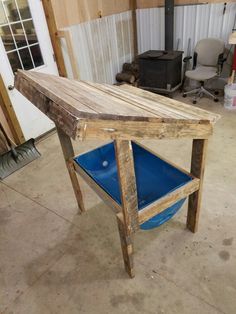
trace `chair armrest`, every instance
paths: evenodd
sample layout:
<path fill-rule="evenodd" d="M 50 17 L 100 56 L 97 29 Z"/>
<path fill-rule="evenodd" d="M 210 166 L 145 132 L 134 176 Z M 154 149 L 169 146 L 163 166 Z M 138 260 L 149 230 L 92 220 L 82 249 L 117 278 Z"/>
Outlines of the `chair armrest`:
<path fill-rule="evenodd" d="M 183 58 L 183 62 L 188 62 L 191 58 L 192 60 L 192 56 L 187 56 Z"/>
<path fill-rule="evenodd" d="M 224 62 L 228 59 L 224 57 L 224 53 L 223 53 L 219 55 L 218 60 L 218 64 L 217 62 L 218 68 L 218 75 L 220 75 L 222 71 Z"/>
<path fill-rule="evenodd" d="M 194 53 L 193 60 L 193 69 L 192 67 L 193 71 L 195 69 L 197 64 L 197 59 L 198 55 L 195 51 Z"/>

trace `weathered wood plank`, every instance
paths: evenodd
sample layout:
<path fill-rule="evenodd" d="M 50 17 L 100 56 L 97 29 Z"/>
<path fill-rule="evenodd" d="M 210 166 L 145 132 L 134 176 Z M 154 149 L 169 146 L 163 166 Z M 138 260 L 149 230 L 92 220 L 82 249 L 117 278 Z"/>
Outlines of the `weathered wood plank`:
<path fill-rule="evenodd" d="M 36 72 L 19 71 L 16 80 L 16 87 L 19 80 L 24 79 L 49 98 L 79 118 L 84 118 L 86 114 L 91 119 L 98 119 L 124 120 L 157 122 L 176 123 L 210 124 L 216 119 L 216 115 L 203 111 L 202 116 L 199 110 L 192 107 L 164 97 L 160 100 L 156 101 L 150 97 L 138 95 L 136 89 L 131 93 L 116 87 L 111 86 L 72 80 Z"/>
<path fill-rule="evenodd" d="M 67 73 L 65 65 L 62 51 L 61 46 L 59 40 L 56 35 L 57 29 L 55 13 L 52 2 L 51 0 L 42 0 L 42 2 L 48 27 L 49 32 L 53 48 L 58 69 L 59 74 L 62 76 L 67 76 Z"/>
<path fill-rule="evenodd" d="M 132 139 L 136 140 L 152 138 L 153 139 L 163 139 L 186 138 L 207 138 L 212 134 L 213 128 L 211 124 L 197 124 L 187 123 L 183 124 L 163 123 L 158 123 L 138 121 L 131 121 L 91 120 L 84 119 L 81 123 L 77 135 L 78 139 L 94 139 L 98 138 L 106 140 L 113 139 L 119 139 L 128 140 Z"/>
<path fill-rule="evenodd" d="M 156 120 L 157 118 L 161 119 L 162 117 L 156 112 L 151 113 L 146 110 L 141 108 L 137 108 L 122 100 L 118 98 L 114 95 L 110 95 L 106 92 L 100 90 L 95 87 L 85 83 L 86 82 L 71 80 L 64 80 L 63 85 L 69 90 L 71 95 L 76 99 L 90 108 L 94 110 L 100 114 L 112 114 L 117 116 L 121 116 L 123 115 L 133 117 L 141 117 L 152 118 Z M 52 79 L 53 81 L 57 82 L 62 79 L 54 76 Z"/>
<path fill-rule="evenodd" d="M 130 141 L 123 141 L 118 140 L 114 141 L 117 166 L 119 183 L 122 206 L 122 211 L 124 218 L 124 223 L 128 233 L 132 233 L 139 229 L 138 216 L 138 202 L 136 185 L 136 181 L 134 169 L 134 163 L 133 156 L 132 145 Z"/>
<path fill-rule="evenodd" d="M 14 138 L 14 140 L 16 144 L 20 144 L 24 142 L 25 140 L 23 133 L 16 115 L 12 105 L 11 100 L 10 98 L 1 74 L 0 75 L 0 106 L 7 121 L 10 130 Z"/>
<path fill-rule="evenodd" d="M 199 123 L 209 123 L 209 120 L 198 117 L 195 116 L 193 112 L 190 113 L 182 111 L 176 106 L 169 106 L 169 101 L 167 97 L 161 96 L 164 98 L 164 102 L 159 101 L 155 101 L 151 98 L 145 98 L 141 96 L 136 93 L 132 93 L 125 90 L 120 87 L 102 84 L 86 82 L 85 84 L 90 85 L 93 89 L 96 88 L 101 91 L 105 92 L 109 95 L 114 96 L 124 101 L 134 108 L 139 108 L 145 110 L 154 114 L 159 114 L 159 116 L 163 117 L 163 122 L 171 122 L 175 118 L 178 122 Z M 134 88 L 135 89 L 141 90 L 142 89 Z"/>
<path fill-rule="evenodd" d="M 148 220 L 154 216 L 160 213 L 177 202 L 178 201 L 186 197 L 194 192 L 199 189 L 200 180 L 196 178 L 189 182 L 163 197 L 143 209 L 139 211 L 138 216 L 139 214 L 139 224 L 141 224 Z"/>
<path fill-rule="evenodd" d="M 216 122 L 220 119 L 220 115 L 212 112 L 207 111 L 203 109 L 193 106 L 191 106 L 182 102 L 172 99 L 166 97 L 158 94 L 152 93 L 148 91 L 138 88 L 125 84 L 122 85 L 118 87 L 116 86 L 113 88 L 120 89 L 129 93 L 132 95 L 137 95 L 144 98 L 144 99 L 148 99 L 152 100 L 157 103 L 161 104 L 168 107 L 169 108 L 177 109 L 179 113 L 186 115 L 191 115 L 192 119 L 196 119 L 206 121 L 206 120 L 212 122 L 210 123 L 214 123 Z"/>
<path fill-rule="evenodd" d="M 54 102 L 36 89 L 33 85 L 28 84 L 28 83 L 23 77 L 21 80 L 17 80 L 15 84 L 16 88 L 30 101 L 40 110 L 45 114 L 61 129 L 69 136 L 75 139 L 78 131 L 78 121 L 79 119 L 61 106 Z"/>
<path fill-rule="evenodd" d="M 78 180 L 77 176 L 74 170 L 72 158 L 75 156 L 74 151 L 70 137 L 63 132 L 60 128 L 57 128 L 58 135 L 62 149 L 64 157 L 67 167 L 76 198 L 78 206 L 81 212 L 85 211 L 82 194 Z"/>
<path fill-rule="evenodd" d="M 203 179 L 204 175 L 206 155 L 208 140 L 195 139 L 197 140 L 193 140 L 192 152 L 191 169 L 191 173 L 196 177 L 200 179 L 199 189 L 191 195 L 189 197 L 188 211 L 187 220 L 187 228 L 194 233 L 197 232 L 199 219 L 200 209 L 202 194 Z"/>
<path fill-rule="evenodd" d="M 134 264 L 133 255 L 134 251 L 133 246 L 133 234 L 128 232 L 128 234 L 125 226 L 122 214 L 117 214 L 117 221 L 120 238 L 121 246 L 123 257 L 124 264 L 126 272 L 128 273 L 131 278 L 133 278 L 135 276 L 134 269 Z"/>
<path fill-rule="evenodd" d="M 117 213 L 121 212 L 122 210 L 121 206 L 115 201 L 110 197 L 110 195 L 105 192 L 89 175 L 74 161 L 73 163 L 75 171 L 82 177 L 85 181 L 97 194 L 111 209 Z"/>
<path fill-rule="evenodd" d="M 60 38 L 64 38 L 66 43 L 68 53 L 71 65 L 72 72 L 73 74 L 73 78 L 75 79 L 79 79 L 79 71 L 76 60 L 74 51 L 72 42 L 72 38 L 71 34 L 69 30 L 60 30 L 59 32 L 58 30 L 56 35 Z"/>

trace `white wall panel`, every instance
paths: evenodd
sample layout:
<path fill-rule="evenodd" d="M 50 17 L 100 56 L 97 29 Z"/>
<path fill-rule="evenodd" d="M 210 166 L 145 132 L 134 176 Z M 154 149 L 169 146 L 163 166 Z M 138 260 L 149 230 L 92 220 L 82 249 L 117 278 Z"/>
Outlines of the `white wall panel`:
<path fill-rule="evenodd" d="M 229 34 L 231 33 L 235 19 L 236 11 L 236 3 L 227 3 L 225 14 L 223 15 L 224 3 L 216 4 L 175 6 L 174 37 L 174 48 L 176 49 L 178 40 L 179 38 L 179 50 L 184 50 L 186 56 L 189 40 L 191 43 L 190 51 L 192 52 L 198 40 L 208 37 L 217 37 L 223 39 L 227 45 L 227 43 Z M 153 8 L 151 9 L 141 9 L 137 10 L 138 45 L 139 53 L 141 53 L 150 49 L 164 49 L 164 8 Z"/>
<path fill-rule="evenodd" d="M 123 13 L 105 17 L 66 28 L 71 32 L 74 50 L 81 80 L 88 80 L 96 82 L 115 83 L 115 75 L 121 70 L 123 62 L 131 62 L 133 58 L 133 43 L 132 16 L 130 10 Z M 236 10 L 236 3 L 228 3 L 224 16 L 223 11 L 224 6 L 221 2 L 220 4 L 212 4 L 181 6 L 175 6 L 174 35 L 174 48 L 177 49 L 177 42 L 179 41 L 178 49 L 183 51 L 187 54 L 189 40 L 190 42 L 190 53 L 192 53 L 197 41 L 202 38 L 211 37 L 220 37 L 227 43 L 228 37 L 232 30 L 235 18 Z M 153 8 L 149 9 L 137 9 L 138 51 L 141 53 L 150 49 L 164 49 L 164 8 Z M 66 64 L 70 77 L 72 77 L 72 73 L 69 62 L 65 42 L 62 41 L 63 52 Z"/>
<path fill-rule="evenodd" d="M 128 11 L 123 13 L 109 16 L 69 27 L 64 29 L 70 31 L 72 38 L 74 52 L 80 75 L 80 79 L 84 80 L 88 80 L 96 82 L 103 82 L 112 84 L 116 82 L 115 77 L 117 73 L 121 70 L 124 62 L 131 62 L 133 59 L 133 42 L 132 19 L 131 11 Z M 70 78 L 72 77 L 67 53 L 62 40 L 63 53 Z"/>

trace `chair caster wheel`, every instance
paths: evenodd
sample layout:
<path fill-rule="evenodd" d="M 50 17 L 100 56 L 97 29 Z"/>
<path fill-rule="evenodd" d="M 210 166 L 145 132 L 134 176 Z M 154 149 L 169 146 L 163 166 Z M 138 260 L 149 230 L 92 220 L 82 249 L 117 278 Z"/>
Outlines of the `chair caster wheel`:
<path fill-rule="evenodd" d="M 215 90 L 217 91 L 214 91 L 215 96 L 216 95 L 219 95 L 219 91 Z"/>
<path fill-rule="evenodd" d="M 218 102 L 220 100 L 218 98 L 214 98 L 214 102 Z"/>
<path fill-rule="evenodd" d="M 192 103 L 195 104 L 198 102 L 195 100 L 193 100 Z"/>
<path fill-rule="evenodd" d="M 182 97 L 186 98 L 187 97 L 186 93 L 183 93 Z"/>

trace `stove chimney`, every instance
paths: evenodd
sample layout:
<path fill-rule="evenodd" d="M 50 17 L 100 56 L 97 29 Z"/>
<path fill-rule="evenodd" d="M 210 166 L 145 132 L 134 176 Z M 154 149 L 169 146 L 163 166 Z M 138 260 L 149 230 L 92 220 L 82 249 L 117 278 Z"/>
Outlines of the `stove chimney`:
<path fill-rule="evenodd" d="M 165 0 L 165 50 L 169 51 L 173 50 L 173 42 L 174 24 L 174 0 Z"/>

